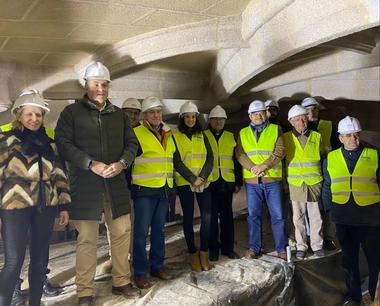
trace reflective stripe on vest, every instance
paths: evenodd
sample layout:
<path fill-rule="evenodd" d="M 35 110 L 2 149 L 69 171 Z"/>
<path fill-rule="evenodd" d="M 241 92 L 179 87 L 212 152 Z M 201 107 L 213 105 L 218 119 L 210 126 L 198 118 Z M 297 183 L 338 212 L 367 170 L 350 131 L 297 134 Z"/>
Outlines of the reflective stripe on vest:
<path fill-rule="evenodd" d="M 43 126 L 45 127 L 45 131 L 48 137 L 54 140 L 55 134 L 54 130 L 47 126 Z M 12 130 L 13 124 L 11 123 L 10 123 L 0 126 L 0 132 L 6 132 Z"/>
<path fill-rule="evenodd" d="M 378 165 L 378 154 L 376 150 L 367 148 L 364 149 L 357 162 L 354 171 L 350 175 L 346 162 L 342 153 L 342 149 L 340 148 L 329 153 L 327 159 L 328 163 L 327 168 L 331 178 L 331 184 L 332 202 L 339 204 L 344 204 L 348 202 L 351 193 L 352 193 L 355 201 L 359 206 L 366 206 L 380 202 L 380 192 L 377 180 L 376 172 Z"/>
<path fill-rule="evenodd" d="M 222 178 L 227 182 L 234 182 L 235 180 L 233 155 L 236 142 L 232 133 L 224 131 L 217 142 L 214 136 L 210 130 L 206 130 L 205 135 L 207 136 L 211 146 L 214 156 L 213 168 L 211 176 L 210 181 L 213 182 L 217 180 L 221 174 Z"/>
<path fill-rule="evenodd" d="M 173 158 L 168 158 L 162 157 L 160 158 L 140 158 L 137 160 L 135 160 L 135 164 L 145 163 L 149 163 L 151 162 L 156 163 L 169 162 L 173 162 Z"/>
<path fill-rule="evenodd" d="M 204 142 L 204 137 L 203 133 L 192 135 L 191 141 L 184 133 L 178 131 L 173 134 L 173 136 L 175 139 L 180 156 L 181 159 L 184 164 L 194 175 L 198 177 L 205 163 L 207 156 L 207 151 Z M 177 186 L 191 185 L 186 179 L 185 179 L 177 172 L 175 172 L 175 182 Z M 208 179 L 210 179 L 211 173 Z"/>
<path fill-rule="evenodd" d="M 249 126 L 241 130 L 239 134 L 244 152 L 255 165 L 260 165 L 272 155 L 278 138 L 278 126 L 273 124 L 268 124 L 261 134 L 258 142 L 257 142 L 251 127 Z M 282 178 L 282 163 L 280 162 L 270 169 L 265 171 L 264 177 L 278 178 Z M 245 169 L 243 171 L 243 178 L 251 178 L 256 177 L 256 175 Z"/>
<path fill-rule="evenodd" d="M 330 152 L 332 149 L 331 145 L 332 125 L 332 121 L 324 120 L 319 120 L 318 127 L 317 126 L 318 131 L 321 135 L 322 139 L 322 142 L 325 148 L 326 152 Z"/>
<path fill-rule="evenodd" d="M 132 184 L 152 188 L 158 188 L 162 187 L 167 183 L 171 189 L 173 186 L 173 174 L 174 170 L 173 161 L 173 155 L 175 151 L 175 145 L 172 137 L 169 137 L 167 143 L 165 151 L 158 139 L 145 126 L 141 125 L 133 129 L 137 137 L 143 153 L 135 159 L 132 170 Z"/>
<path fill-rule="evenodd" d="M 195 154 L 191 155 L 184 157 L 182 161 L 185 162 L 185 161 L 189 161 L 193 158 L 200 159 L 206 159 L 207 155 L 208 154 Z"/>
<path fill-rule="evenodd" d="M 311 130 L 304 149 L 302 147 L 298 139 L 291 131 L 284 134 L 284 138 L 286 150 L 286 160 L 288 177 L 287 178 L 289 183 L 295 186 L 300 186 L 304 183 L 308 185 L 313 185 L 323 181 L 320 158 L 320 149 L 321 137 L 320 133 Z"/>

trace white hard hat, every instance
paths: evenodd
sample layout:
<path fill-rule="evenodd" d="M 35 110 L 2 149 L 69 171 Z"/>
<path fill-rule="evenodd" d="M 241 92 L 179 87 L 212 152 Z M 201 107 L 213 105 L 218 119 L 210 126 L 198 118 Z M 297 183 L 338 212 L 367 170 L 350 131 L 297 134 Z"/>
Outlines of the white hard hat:
<path fill-rule="evenodd" d="M 266 107 L 275 107 L 279 110 L 280 108 L 278 102 L 272 100 L 268 100 L 264 103 Z"/>
<path fill-rule="evenodd" d="M 27 89 L 29 90 L 25 90 L 21 92 L 20 97 L 24 95 L 34 93 L 40 96 L 42 100 L 43 99 L 44 99 L 40 91 L 36 89 Z"/>
<path fill-rule="evenodd" d="M 156 107 L 162 107 L 163 105 L 161 101 L 158 98 L 154 97 L 147 97 L 147 98 L 143 100 L 142 105 L 141 111 L 144 112 L 148 110 L 149 109 Z"/>
<path fill-rule="evenodd" d="M 106 80 L 107 82 L 111 82 L 110 78 L 110 74 L 108 68 L 101 63 L 102 62 L 98 62 L 96 63 L 90 64 L 86 69 L 83 79 L 86 81 L 91 78 L 94 78 L 102 80 Z"/>
<path fill-rule="evenodd" d="M 266 106 L 265 105 L 262 101 L 258 100 L 254 100 L 254 101 L 250 103 L 248 110 L 248 114 L 249 114 L 260 111 L 264 111 L 266 110 Z"/>
<path fill-rule="evenodd" d="M 181 118 L 183 117 L 185 113 L 196 113 L 196 115 L 199 115 L 198 109 L 196 105 L 193 102 L 189 101 L 187 102 L 186 102 L 180 107 L 179 116 Z"/>
<path fill-rule="evenodd" d="M 314 106 L 319 106 L 319 104 L 314 98 L 310 97 L 306 98 L 301 102 L 301 104 L 303 107 Z"/>
<path fill-rule="evenodd" d="M 45 114 L 49 114 L 50 110 L 47 106 L 48 104 L 44 102 L 43 98 L 41 94 L 38 90 L 34 89 L 33 89 L 22 92 L 19 97 L 20 98 L 17 98 L 11 110 L 11 114 L 15 117 L 21 106 L 36 106 L 42 108 L 45 112 Z"/>
<path fill-rule="evenodd" d="M 210 111 L 209 118 L 223 118 L 227 119 L 227 116 L 225 110 L 219 105 L 217 105 Z"/>
<path fill-rule="evenodd" d="M 288 115 L 288 120 L 289 120 L 294 117 L 301 115 L 307 115 L 308 113 L 306 109 L 303 106 L 299 105 L 295 105 L 289 110 Z"/>
<path fill-rule="evenodd" d="M 137 99 L 133 98 L 129 98 L 125 100 L 122 105 L 122 109 L 126 108 L 137 109 L 141 111 L 141 104 Z"/>
<path fill-rule="evenodd" d="M 362 131 L 362 129 L 360 123 L 356 118 L 348 116 L 347 116 L 339 122 L 338 127 L 338 133 L 341 134 L 353 133 Z"/>

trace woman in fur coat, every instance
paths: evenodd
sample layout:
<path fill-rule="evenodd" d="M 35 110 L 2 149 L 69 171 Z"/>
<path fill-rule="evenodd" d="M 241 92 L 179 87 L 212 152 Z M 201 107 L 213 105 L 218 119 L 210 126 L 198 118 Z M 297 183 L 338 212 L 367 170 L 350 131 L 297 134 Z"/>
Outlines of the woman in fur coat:
<path fill-rule="evenodd" d="M 6 306 L 10 305 L 14 288 L 22 267 L 28 242 L 28 232 L 30 228 L 29 240 L 30 255 L 29 276 L 29 306 L 40 305 L 43 285 L 48 262 L 49 244 L 58 207 L 60 226 L 65 227 L 70 219 L 67 210 L 67 204 L 71 201 L 65 171 L 59 159 L 54 141 L 47 136 L 43 123 L 45 117 L 50 111 L 40 94 L 34 89 L 21 94 L 15 102 L 11 112 L 15 118 L 12 130 L 4 133 L 0 134 L 0 210 L 1 232 L 4 248 L 5 262 L 0 274 L 0 306 Z"/>

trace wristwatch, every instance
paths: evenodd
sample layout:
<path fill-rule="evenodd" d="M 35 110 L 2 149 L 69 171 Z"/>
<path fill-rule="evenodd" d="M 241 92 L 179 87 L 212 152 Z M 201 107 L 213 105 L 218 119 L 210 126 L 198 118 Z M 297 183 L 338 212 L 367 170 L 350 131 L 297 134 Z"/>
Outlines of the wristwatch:
<path fill-rule="evenodd" d="M 120 159 L 119 161 L 122 165 L 124 170 L 126 170 L 128 168 L 128 164 L 124 159 Z"/>

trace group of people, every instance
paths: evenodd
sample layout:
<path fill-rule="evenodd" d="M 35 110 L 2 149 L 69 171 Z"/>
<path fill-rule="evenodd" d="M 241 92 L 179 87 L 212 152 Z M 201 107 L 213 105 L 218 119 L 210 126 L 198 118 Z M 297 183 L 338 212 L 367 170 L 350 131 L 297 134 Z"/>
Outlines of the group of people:
<path fill-rule="evenodd" d="M 262 207 L 265 202 L 270 214 L 276 250 L 280 258 L 285 259 L 289 224 L 285 220 L 287 189 L 290 193 L 297 246 L 296 258 L 304 259 L 307 249 L 307 224 L 310 224 L 310 245 L 316 257 L 324 257 L 320 199 L 334 222 L 342 251 L 347 284 L 351 301 L 360 301 L 358 289 L 360 285 L 357 261 L 359 245 L 363 246 L 370 268 L 369 291 L 373 299 L 380 262 L 373 254 L 379 254 L 380 248 L 379 232 L 380 228 L 380 202 L 378 156 L 377 151 L 363 147 L 359 140 L 360 124 L 355 118 L 346 117 L 339 124 L 338 133 L 342 147 L 330 153 L 322 166 L 322 162 L 333 143 L 326 135 L 332 135 L 333 126 L 317 118 L 316 122 L 308 120 L 309 106 L 319 106 L 315 99 L 309 98 L 291 108 L 288 115 L 292 130 L 285 131 L 276 118 L 279 108 L 277 103 L 255 100 L 249 106 L 248 113 L 251 123 L 241 130 L 237 139 L 225 129 L 227 114 L 219 104 L 210 111 L 208 128 L 204 131 L 197 117 L 199 113 L 197 106 L 189 101 L 180 106 L 178 131 L 174 132 L 162 120 L 163 103 L 157 97 L 147 97 L 141 104 L 137 99 L 128 98 L 119 109 L 108 100 L 110 77 L 107 67 L 99 62 L 88 66 L 85 73 L 85 93 L 82 100 L 67 106 L 61 113 L 56 126 L 54 140 L 47 133 L 43 124 L 49 109 L 40 94 L 33 90 L 25 92 L 17 99 L 12 109 L 15 120 L 9 130 L 0 134 L 0 180 L 1 196 L 0 211 L 1 231 L 5 253 L 5 262 L 0 274 L 0 306 L 11 305 L 13 292 L 21 271 L 27 245 L 27 234 L 30 227 L 29 306 L 40 305 L 49 254 L 49 244 L 55 217 L 58 212 L 61 226 L 66 226 L 70 218 L 78 232 L 76 257 L 75 278 L 79 306 L 92 305 L 97 261 L 97 246 L 99 222 L 104 214 L 110 246 L 110 259 L 105 266 L 112 275 L 112 294 L 133 298 L 141 297 L 141 289 L 152 287 L 147 275 L 168 281 L 174 277 L 164 268 L 165 248 L 164 226 L 169 203 L 168 199 L 176 185 L 183 214 L 183 229 L 191 267 L 195 272 L 210 270 L 210 261 L 218 261 L 220 253 L 233 260 L 240 257 L 234 250 L 234 227 L 232 205 L 233 194 L 239 192 L 244 179 L 248 206 L 249 249 L 244 257 L 252 259 L 260 255 L 262 244 Z M 199 247 L 195 242 L 193 224 L 195 197 L 199 206 L 201 219 Z M 150 248 L 148 256 L 145 248 L 150 230 Z M 131 264 L 134 271 L 135 288 L 131 281 Z"/>
<path fill-rule="evenodd" d="M 75 284 L 77 288 L 78 305 L 92 305 L 97 261 L 97 246 L 99 222 L 104 214 L 110 245 L 110 259 L 107 263 L 113 279 L 112 293 L 129 298 L 139 298 L 141 290 L 151 286 L 146 274 L 168 281 L 173 276 L 164 269 L 165 245 L 164 229 L 169 197 L 175 184 L 177 186 L 183 212 L 183 224 L 192 270 L 197 271 L 210 270 L 208 248 L 212 244 L 213 250 L 210 260 L 217 260 L 219 253 L 234 259 L 240 258 L 233 250 L 234 242 L 232 204 L 232 195 L 240 190 L 242 179 L 235 179 L 234 140 L 233 134 L 223 130 L 227 113 L 219 106 L 212 110 L 210 117 L 210 127 L 208 136 L 203 132 L 197 117 L 199 113 L 195 104 L 188 102 L 180 108 L 178 132 L 173 133 L 162 120 L 162 103 L 157 97 L 148 97 L 141 103 L 133 98 L 125 100 L 121 109 L 115 106 L 108 100 L 110 77 L 108 69 L 101 62 L 87 66 L 84 78 L 85 82 L 83 99 L 66 107 L 61 113 L 54 132 L 43 125 L 50 110 L 37 90 L 24 91 L 16 101 L 12 109 L 15 120 L 0 134 L 1 164 L 0 180 L 2 201 L 0 207 L 1 232 L 5 251 L 5 262 L 0 273 L 0 306 L 10 305 L 15 287 L 19 290 L 19 278 L 26 251 L 28 230 L 30 229 L 29 305 L 40 305 L 49 257 L 49 244 L 56 214 L 59 214 L 59 226 L 66 227 L 70 218 L 78 233 L 77 240 Z M 199 248 L 195 247 L 193 224 L 194 200 L 195 195 L 201 210 L 201 240 Z M 128 256 L 132 252 L 132 263 L 136 288 L 131 284 L 131 269 Z M 150 229 L 150 242 L 149 261 L 146 251 L 147 237 Z M 219 237 L 218 218 L 219 214 L 223 227 Z M 131 219 L 132 205 L 135 216 Z M 142 125 L 138 120 L 142 112 Z"/>
<path fill-rule="evenodd" d="M 236 155 L 243 168 L 248 210 L 249 249 L 246 253 L 245 258 L 256 258 L 260 253 L 262 245 L 262 208 L 264 202 L 268 206 L 276 250 L 279 258 L 286 259 L 286 235 L 285 208 L 288 203 L 283 201 L 288 192 L 291 203 L 296 244 L 296 258 L 300 260 L 304 259 L 308 250 L 308 236 L 310 236 L 310 246 L 315 258 L 325 257 L 323 248 L 331 249 L 336 247 L 332 240 L 336 233 L 342 252 L 342 261 L 348 293 L 348 305 L 359 305 L 362 298 L 358 260 L 360 245 L 368 261 L 369 279 L 368 289 L 372 300 L 374 299 L 380 264 L 379 258 L 380 244 L 380 178 L 379 155 L 377 150 L 364 147 L 360 140 L 361 124 L 356 118 L 348 116 L 340 120 L 336 131 L 331 121 L 318 119 L 319 105 L 315 99 L 310 97 L 303 100 L 301 105 L 295 105 L 288 111 L 288 120 L 293 129 L 284 133 L 276 117 L 279 110 L 278 104 L 268 100 L 266 104 L 256 99 L 249 105 L 248 114 L 251 121 L 250 125 L 240 131 L 236 149 Z"/>

